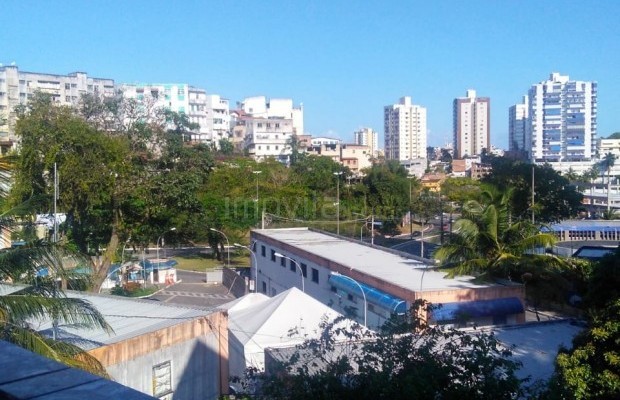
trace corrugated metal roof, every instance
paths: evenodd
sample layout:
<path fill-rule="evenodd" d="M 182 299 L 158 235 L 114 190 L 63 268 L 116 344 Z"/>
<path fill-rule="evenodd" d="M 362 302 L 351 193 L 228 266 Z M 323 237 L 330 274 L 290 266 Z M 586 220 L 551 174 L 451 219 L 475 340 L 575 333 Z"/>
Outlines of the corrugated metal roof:
<path fill-rule="evenodd" d="M 132 299 L 109 295 L 88 294 L 80 292 L 66 291 L 67 296 L 87 300 L 101 313 L 114 332 L 110 334 L 100 329 L 79 329 L 73 326 L 63 325 L 58 325 L 59 338 L 66 341 L 72 342 L 87 350 L 114 343 L 172 326 L 200 317 L 209 315 L 216 310 L 192 308 L 180 306 L 174 306 L 151 300 Z M 33 328 L 43 334 L 51 336 L 52 332 L 52 321 L 47 319 L 40 321 L 31 321 Z M 19 286 L 0 284 L 0 295 L 13 292 L 24 286 Z"/>

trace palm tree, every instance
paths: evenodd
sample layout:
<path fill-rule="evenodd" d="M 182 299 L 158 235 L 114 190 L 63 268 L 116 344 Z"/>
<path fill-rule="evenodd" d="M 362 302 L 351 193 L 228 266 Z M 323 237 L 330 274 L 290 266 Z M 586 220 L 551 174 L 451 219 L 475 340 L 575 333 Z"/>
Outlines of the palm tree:
<path fill-rule="evenodd" d="M 611 153 L 607 153 L 601 162 L 602 167 L 607 171 L 607 214 L 610 215 L 610 173 L 611 169 L 615 164 L 616 156 Z"/>
<path fill-rule="evenodd" d="M 434 257 L 442 262 L 440 268 L 447 269 L 449 276 L 468 275 L 491 277 L 513 278 L 512 274 L 518 274 L 517 279 L 527 266 L 549 264 L 556 264 L 560 262 L 555 256 L 535 253 L 537 248 L 551 246 L 555 241 L 553 234 L 541 233 L 539 227 L 526 220 L 513 220 L 510 210 L 511 190 L 501 194 L 495 187 L 485 187 L 481 195 L 481 201 L 471 200 L 464 204 L 462 218 L 455 222 L 454 229 L 450 234 L 450 240 L 436 250 Z"/>
<path fill-rule="evenodd" d="M 85 300 L 67 297 L 56 285 L 56 278 L 66 279 L 69 275 L 63 265 L 70 253 L 57 244 L 38 241 L 18 247 L 0 250 L 0 281 L 8 282 L 25 283 L 19 286 L 6 286 L 0 295 L 0 338 L 29 350 L 73 367 L 77 367 L 105 376 L 105 370 L 98 361 L 77 346 L 46 337 L 35 330 L 32 324 L 39 321 L 50 320 L 54 321 L 54 327 L 58 324 L 68 324 L 90 328 L 100 328 L 110 332 L 111 328 L 105 321 L 103 317 L 90 303 Z M 4 199 L 9 186 L 12 161 L 9 157 L 0 157 L 0 199 Z M 4 234 L 10 234 L 13 226 L 10 211 L 0 215 L 0 230 Z M 43 267 L 54 273 L 52 278 L 40 278 L 36 276 Z"/>

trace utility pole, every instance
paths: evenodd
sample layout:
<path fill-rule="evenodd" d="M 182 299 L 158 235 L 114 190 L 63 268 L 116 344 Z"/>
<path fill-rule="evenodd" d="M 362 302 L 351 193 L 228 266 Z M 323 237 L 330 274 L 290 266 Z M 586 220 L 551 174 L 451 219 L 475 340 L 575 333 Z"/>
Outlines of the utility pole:
<path fill-rule="evenodd" d="M 532 164 L 532 173 L 531 194 L 531 205 L 532 209 L 531 213 L 532 223 L 533 225 L 535 222 L 535 214 L 534 210 L 535 194 L 534 187 L 535 189 L 535 166 L 536 165 Z"/>
<path fill-rule="evenodd" d="M 374 245 L 374 214 L 372 214 L 371 217 L 371 245 Z"/>
<path fill-rule="evenodd" d="M 58 195 L 58 178 L 57 165 L 58 164 L 54 163 L 54 223 L 53 242 L 56 243 L 58 239 L 58 232 L 57 211 L 57 201 L 59 196 Z"/>

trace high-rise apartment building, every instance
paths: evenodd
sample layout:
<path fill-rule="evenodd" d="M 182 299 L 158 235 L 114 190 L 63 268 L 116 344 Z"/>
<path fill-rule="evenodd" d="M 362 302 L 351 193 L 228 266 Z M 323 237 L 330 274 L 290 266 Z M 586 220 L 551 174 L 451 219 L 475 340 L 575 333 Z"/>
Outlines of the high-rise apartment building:
<path fill-rule="evenodd" d="M 376 156 L 376 152 L 378 149 L 378 133 L 371 128 L 364 127 L 354 132 L 354 143 L 358 145 L 363 145 L 369 147 L 370 154 L 374 157 Z"/>
<path fill-rule="evenodd" d="M 14 135 L 14 131 L 16 119 L 15 107 L 21 104 L 25 104 L 36 90 L 51 95 L 54 101 L 62 105 L 77 105 L 82 94 L 99 94 L 103 96 L 113 96 L 115 92 L 115 84 L 113 79 L 93 78 L 82 72 L 74 72 L 67 75 L 61 75 L 45 73 L 39 73 L 20 71 L 16 65 L 0 66 L 0 121 L 5 121 L 0 123 L 0 146 L 6 148 L 11 146 L 17 139 Z"/>
<path fill-rule="evenodd" d="M 402 161 L 426 157 L 427 133 L 427 126 L 426 109 L 422 106 L 411 104 L 411 97 L 405 96 L 400 99 L 398 104 L 390 105 L 384 107 L 384 113 L 385 155 L 386 159 L 397 160 Z"/>
<path fill-rule="evenodd" d="M 453 103 L 453 116 L 454 126 L 453 133 L 455 153 L 454 157 L 460 159 L 481 154 L 483 149 L 490 150 L 490 99 L 487 97 L 476 97 L 476 92 L 473 90 L 468 90 L 465 97 L 455 99 Z"/>
<path fill-rule="evenodd" d="M 596 154 L 597 137 L 597 83 L 586 81 L 571 81 L 568 76 L 552 73 L 549 79 L 533 85 L 528 92 L 528 121 L 525 141 L 530 161 L 538 162 L 561 163 L 565 166 L 571 163 L 587 162 L 592 161 Z"/>
<path fill-rule="evenodd" d="M 526 145 L 526 135 L 528 123 L 528 105 L 529 101 L 527 96 L 523 96 L 523 103 L 514 105 L 509 108 L 509 151 L 514 152 L 522 152 L 527 150 Z"/>

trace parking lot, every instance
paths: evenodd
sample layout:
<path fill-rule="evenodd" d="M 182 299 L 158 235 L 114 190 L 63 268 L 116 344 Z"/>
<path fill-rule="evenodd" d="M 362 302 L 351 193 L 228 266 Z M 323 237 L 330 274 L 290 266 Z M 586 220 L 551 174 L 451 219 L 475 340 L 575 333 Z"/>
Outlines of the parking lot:
<path fill-rule="evenodd" d="M 160 291 L 149 297 L 149 299 L 166 303 L 205 308 L 213 308 L 225 303 L 232 301 L 236 298 L 231 294 L 227 288 L 220 284 L 206 283 L 206 278 L 205 273 L 177 270 L 177 278 L 179 282 Z"/>

